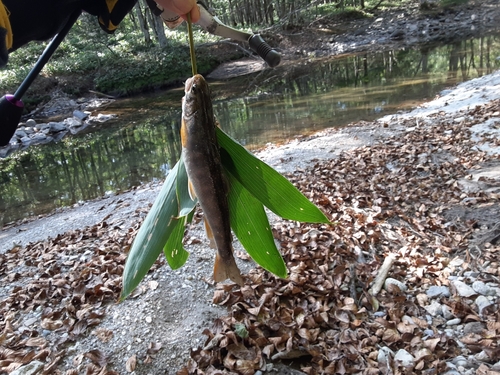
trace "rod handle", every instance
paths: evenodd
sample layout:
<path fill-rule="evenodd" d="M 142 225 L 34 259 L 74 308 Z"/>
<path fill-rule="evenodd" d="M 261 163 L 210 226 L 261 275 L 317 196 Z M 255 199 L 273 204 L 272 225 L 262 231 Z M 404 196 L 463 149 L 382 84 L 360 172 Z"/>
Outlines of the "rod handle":
<path fill-rule="evenodd" d="M 255 34 L 250 37 L 248 41 L 251 49 L 262 57 L 270 67 L 275 67 L 280 63 L 281 57 L 279 53 L 268 45 L 264 40 L 259 34 Z"/>
<path fill-rule="evenodd" d="M 0 147 L 8 145 L 20 121 L 23 112 L 24 106 L 23 102 L 17 99 L 12 95 L 4 95 L 0 100 Z"/>

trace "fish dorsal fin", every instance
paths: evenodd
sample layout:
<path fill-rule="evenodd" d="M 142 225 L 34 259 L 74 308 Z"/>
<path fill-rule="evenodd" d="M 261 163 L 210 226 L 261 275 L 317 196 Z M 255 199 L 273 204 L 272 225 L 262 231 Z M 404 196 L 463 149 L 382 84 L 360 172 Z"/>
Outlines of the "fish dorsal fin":
<path fill-rule="evenodd" d="M 205 217 L 204 221 L 205 229 L 207 237 L 208 238 L 210 242 L 210 246 L 212 249 L 216 249 L 216 244 L 215 242 L 213 233 L 210 226 L 208 222 Z"/>
<path fill-rule="evenodd" d="M 192 201 L 195 201 L 196 197 L 197 197 L 195 192 L 194 187 L 191 181 L 192 180 L 188 180 L 188 192 L 190 197 Z"/>

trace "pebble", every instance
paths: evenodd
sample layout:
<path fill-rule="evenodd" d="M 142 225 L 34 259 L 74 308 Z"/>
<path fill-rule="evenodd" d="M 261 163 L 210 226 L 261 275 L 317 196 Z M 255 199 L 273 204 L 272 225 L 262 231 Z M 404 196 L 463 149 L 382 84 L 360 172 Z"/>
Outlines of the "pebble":
<path fill-rule="evenodd" d="M 484 329 L 484 324 L 481 322 L 468 322 L 470 323 L 466 323 L 464 327 L 464 334 L 466 335 L 472 333 L 479 333 L 483 331 Z"/>
<path fill-rule="evenodd" d="M 431 337 L 434 336 L 434 331 L 431 329 L 425 329 L 424 331 L 424 335 Z"/>
<path fill-rule="evenodd" d="M 496 295 L 496 294 L 495 290 L 481 281 L 474 281 L 472 285 L 472 288 L 479 294 L 487 296 L 492 296 Z"/>
<path fill-rule="evenodd" d="M 493 304 L 489 299 L 484 296 L 480 295 L 482 296 L 478 296 L 475 301 L 476 305 L 477 305 L 479 314 L 482 315 L 484 310 Z"/>
<path fill-rule="evenodd" d="M 145 318 L 145 319 L 147 323 L 151 323 L 152 321 L 152 317 L 148 316 Z"/>
<path fill-rule="evenodd" d="M 448 337 L 452 338 L 456 336 L 456 334 L 455 329 L 449 328 L 445 329 L 444 330 L 445 333 Z"/>
<path fill-rule="evenodd" d="M 415 324 L 414 320 L 410 317 L 406 315 L 404 315 L 401 319 L 402 322 L 407 323 L 413 325 Z"/>
<path fill-rule="evenodd" d="M 442 315 L 443 311 L 442 309 L 442 305 L 438 302 L 434 300 L 433 300 L 430 305 L 424 307 L 427 312 L 432 316 L 437 316 Z"/>
<path fill-rule="evenodd" d="M 49 128 L 50 131 L 55 133 L 58 132 L 67 130 L 67 129 L 62 123 L 54 122 L 49 122 L 50 127 Z"/>
<path fill-rule="evenodd" d="M 443 297 L 447 297 L 451 296 L 449 288 L 446 286 L 431 286 L 427 291 L 426 293 L 428 297 L 432 298 Z"/>
<path fill-rule="evenodd" d="M 456 289 L 458 294 L 463 297 L 469 297 L 474 295 L 477 294 L 474 289 L 465 283 L 461 281 L 457 280 L 452 281 L 452 282 Z"/>
<path fill-rule="evenodd" d="M 464 260 L 460 258 L 456 257 L 450 261 L 449 266 L 458 267 L 460 267 L 464 262 Z"/>
<path fill-rule="evenodd" d="M 410 353 L 403 349 L 399 349 L 401 350 L 398 350 L 394 358 L 395 361 L 400 363 L 403 367 L 413 367 L 415 363 L 415 359 Z"/>
<path fill-rule="evenodd" d="M 407 291 L 408 288 L 407 287 L 404 283 L 396 279 L 391 278 L 387 278 L 385 281 L 384 285 L 384 289 L 387 290 L 390 288 L 390 285 L 394 285 L 396 286 L 403 292 Z"/>
<path fill-rule="evenodd" d="M 442 305 L 442 313 L 444 318 L 448 320 L 450 320 L 454 318 L 455 317 L 453 313 L 452 314 L 450 307 L 446 305 Z"/>
<path fill-rule="evenodd" d="M 378 363 L 382 365 L 387 365 L 389 362 L 389 358 L 392 356 L 394 356 L 394 353 L 390 348 L 386 347 L 381 347 L 378 352 L 377 359 Z"/>
<path fill-rule="evenodd" d="M 461 366 L 465 367 L 469 364 L 468 363 L 467 359 L 463 356 L 459 356 L 455 358 L 451 361 L 457 366 Z"/>
<path fill-rule="evenodd" d="M 450 326 L 455 325 L 457 325 L 461 323 L 461 319 L 459 318 L 453 318 L 455 319 L 448 320 L 446 323 L 446 325 Z"/>
<path fill-rule="evenodd" d="M 86 119 L 88 116 L 88 114 L 84 112 L 78 110 L 74 110 L 73 112 L 73 116 L 78 119 L 82 121 Z"/>
<path fill-rule="evenodd" d="M 473 357 L 477 360 L 482 362 L 486 362 L 490 361 L 491 358 L 487 355 L 485 351 L 482 351 L 478 353 Z"/>

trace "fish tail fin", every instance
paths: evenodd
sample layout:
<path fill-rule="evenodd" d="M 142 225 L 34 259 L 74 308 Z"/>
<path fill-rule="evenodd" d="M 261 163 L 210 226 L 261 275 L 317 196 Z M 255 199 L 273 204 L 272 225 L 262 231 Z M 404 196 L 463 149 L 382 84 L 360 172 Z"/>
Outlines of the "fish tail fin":
<path fill-rule="evenodd" d="M 220 257 L 217 252 L 214 267 L 214 278 L 215 282 L 220 282 L 225 280 L 229 278 L 231 280 L 240 286 L 244 286 L 244 281 L 239 269 L 236 264 L 234 257 L 231 256 L 226 262 Z"/>

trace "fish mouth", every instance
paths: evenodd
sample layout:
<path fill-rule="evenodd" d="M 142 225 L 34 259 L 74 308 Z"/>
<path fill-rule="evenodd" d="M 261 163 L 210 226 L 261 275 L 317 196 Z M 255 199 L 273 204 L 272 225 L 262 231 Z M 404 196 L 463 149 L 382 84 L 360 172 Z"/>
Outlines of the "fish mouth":
<path fill-rule="evenodd" d="M 199 86 L 201 87 L 204 80 L 202 76 L 198 74 L 197 74 L 192 77 L 188 78 L 185 83 L 185 92 L 186 94 L 190 94 L 195 87 Z"/>

